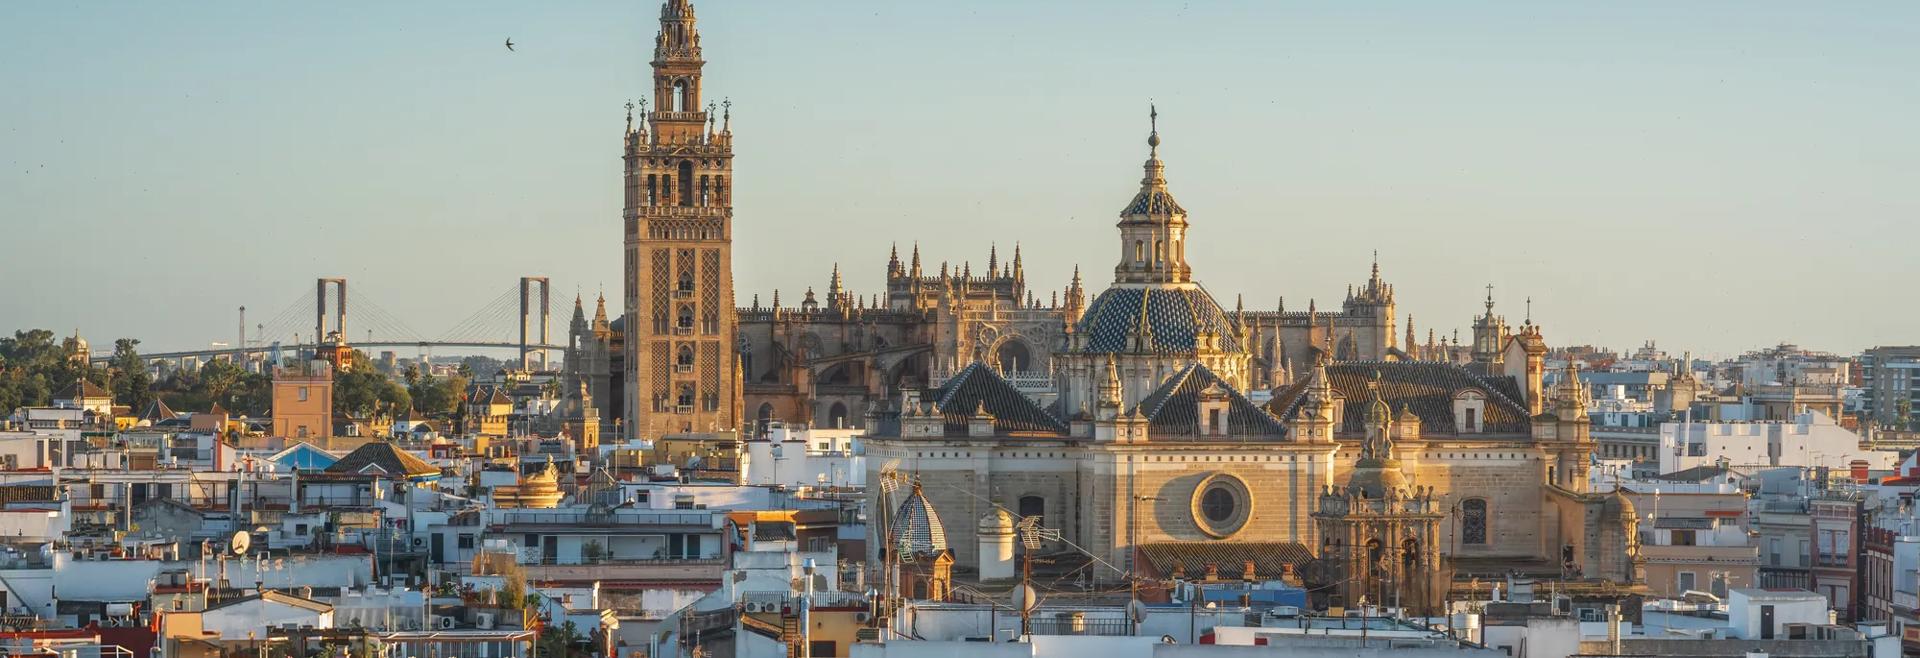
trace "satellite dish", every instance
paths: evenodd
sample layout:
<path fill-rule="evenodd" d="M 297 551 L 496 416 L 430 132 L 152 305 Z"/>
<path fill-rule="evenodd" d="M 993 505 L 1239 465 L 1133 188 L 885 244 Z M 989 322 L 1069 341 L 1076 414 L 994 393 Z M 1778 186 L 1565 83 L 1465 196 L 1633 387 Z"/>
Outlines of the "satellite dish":
<path fill-rule="evenodd" d="M 250 535 L 246 530 L 235 531 L 235 533 L 230 539 L 229 548 L 234 555 L 242 555 L 246 554 L 250 547 Z"/>
<path fill-rule="evenodd" d="M 1011 592 L 1011 606 L 1024 613 L 1030 612 L 1037 607 L 1038 599 L 1036 590 L 1029 585 L 1022 583 Z"/>
<path fill-rule="evenodd" d="M 1147 605 L 1142 601 L 1138 599 L 1134 599 L 1128 603 L 1127 609 L 1129 617 L 1134 623 L 1141 623 L 1145 621 L 1147 616 L 1148 610 Z"/>

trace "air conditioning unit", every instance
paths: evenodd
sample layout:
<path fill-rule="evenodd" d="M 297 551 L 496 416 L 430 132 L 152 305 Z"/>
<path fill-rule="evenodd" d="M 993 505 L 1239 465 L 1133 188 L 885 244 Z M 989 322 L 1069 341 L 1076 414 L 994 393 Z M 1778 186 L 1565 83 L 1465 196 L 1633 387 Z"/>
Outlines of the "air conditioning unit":
<path fill-rule="evenodd" d="M 451 616 L 438 616 L 435 626 L 442 630 L 452 629 L 457 626 L 457 620 Z"/>
<path fill-rule="evenodd" d="M 870 613 L 866 612 L 856 612 L 854 616 L 856 623 L 861 623 L 863 624 L 869 622 L 871 618 Z"/>
<path fill-rule="evenodd" d="M 490 630 L 494 628 L 496 622 L 494 613 L 486 612 L 476 613 L 476 625 L 479 629 L 486 630 Z"/>
<path fill-rule="evenodd" d="M 416 536 L 412 538 L 412 545 L 417 548 L 423 547 L 426 545 L 427 541 L 425 537 Z"/>

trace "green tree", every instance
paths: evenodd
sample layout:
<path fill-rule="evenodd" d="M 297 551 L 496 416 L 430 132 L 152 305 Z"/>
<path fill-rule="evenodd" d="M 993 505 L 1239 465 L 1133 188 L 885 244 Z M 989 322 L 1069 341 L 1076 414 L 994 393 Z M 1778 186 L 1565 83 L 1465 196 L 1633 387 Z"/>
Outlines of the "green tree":
<path fill-rule="evenodd" d="M 131 338 L 121 338 L 116 340 L 113 354 L 109 362 L 110 389 L 117 404 L 134 405 L 133 392 L 135 375 L 148 372 L 137 351 L 140 340 Z M 153 383 L 150 374 L 145 383 L 147 388 L 151 388 Z"/>
<path fill-rule="evenodd" d="M 362 367 L 336 376 L 334 384 L 334 404 L 336 413 L 354 418 L 373 419 L 397 417 L 401 412 L 412 407 L 408 391 L 381 373 Z"/>
<path fill-rule="evenodd" d="M 569 620 L 557 626 L 546 626 L 538 636 L 536 653 L 543 656 L 569 656 L 582 655 L 581 645 L 585 642 L 586 638 L 580 634 L 575 623 Z"/>
<path fill-rule="evenodd" d="M 408 389 L 415 410 L 425 414 L 434 415 L 450 414 L 456 411 L 467 384 L 466 380 L 458 376 L 442 377 L 427 375 L 422 377 Z"/>
<path fill-rule="evenodd" d="M 55 341 L 53 332 L 43 329 L 17 330 L 12 337 L 0 337 L 0 404 L 0 413 L 9 412 L 20 406 L 40 406 L 50 404 L 53 396 L 83 378 L 91 375 L 91 368 L 83 361 L 77 362 L 69 358 L 67 351 Z"/>

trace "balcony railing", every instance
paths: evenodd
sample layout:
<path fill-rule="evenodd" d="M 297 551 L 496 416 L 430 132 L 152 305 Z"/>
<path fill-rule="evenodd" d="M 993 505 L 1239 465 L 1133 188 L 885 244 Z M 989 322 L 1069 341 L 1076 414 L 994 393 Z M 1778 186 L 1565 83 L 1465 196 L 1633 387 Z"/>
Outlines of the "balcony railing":
<path fill-rule="evenodd" d="M 578 512 L 520 511 L 497 517 L 496 524 L 520 525 L 588 526 L 592 527 L 666 525 L 710 527 L 712 514 L 702 510 L 678 510 L 674 511 L 599 514 Z"/>
<path fill-rule="evenodd" d="M 1132 635 L 1134 631 L 1132 623 L 1125 619 L 1082 619 L 1037 617 L 1030 620 L 1029 624 L 1034 635 L 1122 636 Z"/>

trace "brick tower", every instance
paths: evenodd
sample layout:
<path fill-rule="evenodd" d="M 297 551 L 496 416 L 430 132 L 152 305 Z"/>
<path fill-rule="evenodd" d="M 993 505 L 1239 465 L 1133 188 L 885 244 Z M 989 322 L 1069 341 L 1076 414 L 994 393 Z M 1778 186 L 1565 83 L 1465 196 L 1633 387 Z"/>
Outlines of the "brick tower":
<path fill-rule="evenodd" d="M 652 66 L 654 80 L 651 111 L 642 103 L 643 124 L 634 126 L 630 106 L 624 149 L 625 312 L 625 437 L 652 438 L 675 432 L 711 432 L 738 428 L 740 395 L 735 344 L 736 325 L 731 270 L 731 133 L 725 113 L 716 128 L 716 104 L 702 105 L 702 53 L 690 0 L 667 0 L 662 7 Z"/>

